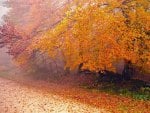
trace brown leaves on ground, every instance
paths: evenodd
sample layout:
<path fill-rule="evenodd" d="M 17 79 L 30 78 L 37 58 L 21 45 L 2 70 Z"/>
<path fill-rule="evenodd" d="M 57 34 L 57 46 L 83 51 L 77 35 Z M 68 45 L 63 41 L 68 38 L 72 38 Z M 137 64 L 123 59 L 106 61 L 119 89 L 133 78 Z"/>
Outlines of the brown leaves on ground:
<path fill-rule="evenodd" d="M 66 99 L 58 95 L 56 95 L 51 92 L 49 92 L 45 90 L 33 87 L 32 87 L 18 83 L 15 81 L 0 78 L 0 113 L 108 113 L 108 112 L 100 108 L 97 108 L 89 105 L 76 102 L 72 100 Z"/>
<path fill-rule="evenodd" d="M 28 83 L 33 83 L 28 86 L 30 87 L 34 87 L 39 89 L 43 89 L 41 90 L 44 91 L 58 95 L 64 98 L 69 99 L 89 105 L 107 110 L 113 113 L 148 113 L 150 110 L 150 101 L 145 101 L 133 100 L 133 99 L 117 95 L 113 95 L 102 92 L 99 92 L 95 90 L 87 90 L 80 88 L 76 85 L 74 84 L 77 84 L 78 80 L 75 83 L 75 78 L 81 80 L 82 77 L 75 77 L 67 76 L 62 79 L 61 78 L 61 83 L 60 81 L 50 82 L 52 83 L 47 83 L 43 81 L 29 82 L 28 80 Z M 23 83 L 25 83 L 24 81 Z"/>

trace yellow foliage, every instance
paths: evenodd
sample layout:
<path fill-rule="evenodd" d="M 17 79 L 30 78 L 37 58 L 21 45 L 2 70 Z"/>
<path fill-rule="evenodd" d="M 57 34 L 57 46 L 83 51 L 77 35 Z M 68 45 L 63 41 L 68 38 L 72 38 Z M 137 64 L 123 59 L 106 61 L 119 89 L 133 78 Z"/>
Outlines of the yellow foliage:
<path fill-rule="evenodd" d="M 93 71 L 97 71 L 106 69 L 109 70 L 114 71 L 113 62 L 123 59 L 131 60 L 133 64 L 134 63 L 139 66 L 150 67 L 150 52 L 149 54 L 150 48 L 150 17 L 149 4 L 149 0 L 135 0 L 124 4 L 120 1 L 116 0 L 108 0 L 107 2 L 104 0 L 92 0 L 88 2 L 82 1 L 83 2 L 77 1 L 76 2 L 78 5 L 72 10 L 67 12 L 65 17 L 63 19 L 57 26 L 50 30 L 45 32 L 42 37 L 34 47 L 40 49 L 41 51 L 48 52 L 50 56 L 56 56 L 60 52 L 62 52 L 64 59 L 66 63 L 66 67 L 70 67 L 71 69 L 75 69 L 79 64 L 84 63 L 83 68 L 88 69 Z M 105 6 L 104 3 L 108 3 Z"/>

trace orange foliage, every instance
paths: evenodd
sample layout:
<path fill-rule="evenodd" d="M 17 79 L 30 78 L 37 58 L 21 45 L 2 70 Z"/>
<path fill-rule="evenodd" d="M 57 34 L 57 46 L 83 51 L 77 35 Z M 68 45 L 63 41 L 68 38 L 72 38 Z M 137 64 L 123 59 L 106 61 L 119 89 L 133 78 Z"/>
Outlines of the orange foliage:
<path fill-rule="evenodd" d="M 66 15 L 60 23 L 55 27 L 47 31 L 42 36 L 38 43 L 33 43 L 33 48 L 37 48 L 44 52 L 48 52 L 50 56 L 55 56 L 61 51 L 64 57 L 66 63 L 66 67 L 70 67 L 71 69 L 75 69 L 79 64 L 84 63 L 83 68 L 88 69 L 94 71 L 104 70 L 105 69 L 113 71 L 115 70 L 113 63 L 119 60 L 124 59 L 131 60 L 135 64 L 141 67 L 150 67 L 150 53 L 149 55 L 150 46 L 149 33 L 150 23 L 149 1 L 147 0 L 142 0 L 126 1 L 122 2 L 117 0 L 108 0 L 107 2 L 104 0 L 92 0 L 89 2 L 81 1 L 75 2 L 79 4 L 73 5 L 72 6 L 70 11 L 66 12 Z"/>

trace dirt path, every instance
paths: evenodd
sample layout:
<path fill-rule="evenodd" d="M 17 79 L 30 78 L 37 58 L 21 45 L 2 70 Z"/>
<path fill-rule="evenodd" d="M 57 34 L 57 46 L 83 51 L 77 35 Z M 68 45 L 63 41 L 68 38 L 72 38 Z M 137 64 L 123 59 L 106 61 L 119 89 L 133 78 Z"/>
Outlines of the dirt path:
<path fill-rule="evenodd" d="M 35 88 L 33 88 L 16 83 L 13 81 L 1 78 L 0 79 L 0 113 L 106 113 L 105 111 L 86 105 L 75 102 L 74 102 L 71 100 L 67 100 L 53 94 L 47 93 L 41 90 L 39 90 Z"/>

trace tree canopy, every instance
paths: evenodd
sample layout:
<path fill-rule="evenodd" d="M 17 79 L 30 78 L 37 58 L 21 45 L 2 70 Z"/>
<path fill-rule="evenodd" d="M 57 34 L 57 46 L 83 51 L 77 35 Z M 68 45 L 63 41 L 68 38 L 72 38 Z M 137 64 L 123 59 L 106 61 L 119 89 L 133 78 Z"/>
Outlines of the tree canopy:
<path fill-rule="evenodd" d="M 70 8 L 70 10 L 66 12 L 66 14 L 59 24 L 42 34 L 38 40 L 34 40 L 32 44 L 32 48 L 40 49 L 41 51 L 46 52 L 52 57 L 56 56 L 60 51 L 64 57 L 66 63 L 66 67 L 70 67 L 71 69 L 75 69 L 79 64 L 83 63 L 83 69 L 88 69 L 94 71 L 104 70 L 105 69 L 113 71 L 115 70 L 113 63 L 119 60 L 124 59 L 129 60 L 135 65 L 148 70 L 147 67 L 150 67 L 150 9 L 148 0 L 129 0 L 123 1 L 113 0 L 104 1 L 106 0 L 95 0 L 86 2 L 85 1 L 79 2 L 75 2 L 79 4 L 73 4 Z"/>

